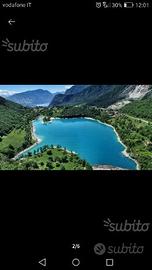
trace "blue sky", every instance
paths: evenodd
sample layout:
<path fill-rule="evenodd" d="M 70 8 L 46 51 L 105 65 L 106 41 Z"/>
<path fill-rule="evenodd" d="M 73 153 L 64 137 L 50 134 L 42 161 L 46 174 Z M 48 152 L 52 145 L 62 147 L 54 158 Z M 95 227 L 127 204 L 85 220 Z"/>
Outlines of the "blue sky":
<path fill-rule="evenodd" d="M 0 85 L 0 96 L 4 96 L 13 94 L 22 92 L 30 90 L 41 89 L 47 90 L 53 93 L 53 92 L 57 92 L 64 91 L 71 87 L 73 85 Z"/>

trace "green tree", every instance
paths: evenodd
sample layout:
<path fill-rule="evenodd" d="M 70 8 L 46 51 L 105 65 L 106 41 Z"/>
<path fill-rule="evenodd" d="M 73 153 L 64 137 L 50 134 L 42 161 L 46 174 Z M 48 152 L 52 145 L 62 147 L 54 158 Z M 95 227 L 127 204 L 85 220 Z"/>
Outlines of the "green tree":
<path fill-rule="evenodd" d="M 28 170 L 32 167 L 32 162 L 31 161 L 27 161 L 25 164 L 25 169 Z"/>
<path fill-rule="evenodd" d="M 68 158 L 67 155 L 63 155 L 62 159 L 61 157 L 61 162 L 66 163 L 68 162 Z M 72 156 L 71 158 L 71 162 L 73 160 Z"/>
<path fill-rule="evenodd" d="M 15 155 L 15 151 L 14 150 L 9 148 L 5 153 L 8 158 L 10 159 L 14 157 Z"/>
<path fill-rule="evenodd" d="M 92 170 L 92 166 L 89 164 L 87 162 L 85 168 L 86 166 L 86 170 Z"/>
<path fill-rule="evenodd" d="M 47 166 L 48 169 L 53 169 L 53 166 L 51 162 L 47 162 L 46 166 Z"/>
<path fill-rule="evenodd" d="M 39 167 L 37 163 L 38 162 L 33 162 L 32 166 L 34 169 L 38 169 Z"/>
<path fill-rule="evenodd" d="M 43 166 L 44 166 L 44 162 L 40 162 L 40 165 Z"/>
<path fill-rule="evenodd" d="M 62 146 L 58 144 L 57 147 L 57 149 L 60 149 L 61 147 Z"/>
<path fill-rule="evenodd" d="M 31 157 L 32 155 L 32 153 L 30 152 L 28 152 L 28 157 Z"/>
<path fill-rule="evenodd" d="M 60 163 L 58 162 L 56 162 L 56 167 L 60 167 Z"/>
<path fill-rule="evenodd" d="M 62 164 L 61 169 L 61 170 L 65 170 L 65 168 Z"/>
<path fill-rule="evenodd" d="M 47 154 L 50 155 L 52 155 L 52 150 L 50 148 L 48 151 L 47 149 Z"/>
<path fill-rule="evenodd" d="M 12 144 L 9 144 L 8 148 L 9 146 L 9 149 L 14 150 L 14 146 L 13 148 Z"/>

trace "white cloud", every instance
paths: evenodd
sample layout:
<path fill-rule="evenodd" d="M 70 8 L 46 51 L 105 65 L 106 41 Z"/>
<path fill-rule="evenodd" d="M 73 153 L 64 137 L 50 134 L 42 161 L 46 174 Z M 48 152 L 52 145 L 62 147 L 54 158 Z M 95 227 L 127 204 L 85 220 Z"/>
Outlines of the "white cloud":
<path fill-rule="evenodd" d="M 5 97 L 12 95 L 18 92 L 16 91 L 2 90 L 0 88 L 0 96 Z"/>

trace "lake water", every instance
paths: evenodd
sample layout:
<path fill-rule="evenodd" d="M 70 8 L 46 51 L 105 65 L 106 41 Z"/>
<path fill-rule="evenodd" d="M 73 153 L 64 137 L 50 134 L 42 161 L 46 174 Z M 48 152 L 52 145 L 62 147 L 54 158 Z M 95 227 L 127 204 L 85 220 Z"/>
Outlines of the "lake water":
<path fill-rule="evenodd" d="M 111 165 L 129 169 L 136 169 L 136 163 L 131 159 L 125 156 L 124 156 L 122 152 L 125 148 L 118 140 L 117 136 L 113 128 L 97 121 L 89 119 L 80 118 L 76 118 L 72 119 L 56 119 L 51 122 L 44 123 L 39 119 L 32 122 L 35 128 L 35 133 L 42 141 L 37 145 L 32 147 L 29 152 L 31 152 L 44 145 L 60 145 L 67 148 L 68 150 L 76 152 L 80 158 L 87 160 L 91 165 L 99 164 L 106 165 Z"/>

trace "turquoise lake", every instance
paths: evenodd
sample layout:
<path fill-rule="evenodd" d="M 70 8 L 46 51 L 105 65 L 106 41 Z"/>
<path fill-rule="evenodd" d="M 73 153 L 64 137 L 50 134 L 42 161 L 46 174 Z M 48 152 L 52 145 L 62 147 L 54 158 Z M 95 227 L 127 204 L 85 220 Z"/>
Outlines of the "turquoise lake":
<path fill-rule="evenodd" d="M 81 118 L 75 118 L 71 119 L 54 119 L 52 122 L 44 123 L 39 119 L 32 122 L 35 128 L 35 135 L 41 139 L 40 143 L 32 147 L 29 151 L 33 153 L 36 149 L 42 146 L 47 145 L 60 145 L 68 150 L 76 152 L 80 158 L 87 160 L 91 165 L 99 164 L 106 165 L 111 165 L 133 170 L 136 169 L 136 164 L 133 160 L 128 157 L 124 156 L 122 152 L 125 148 L 118 140 L 117 136 L 113 128 L 97 121 L 89 119 Z"/>

